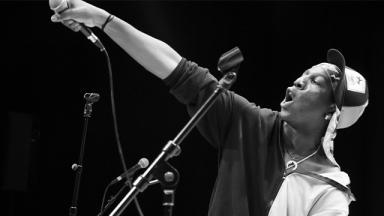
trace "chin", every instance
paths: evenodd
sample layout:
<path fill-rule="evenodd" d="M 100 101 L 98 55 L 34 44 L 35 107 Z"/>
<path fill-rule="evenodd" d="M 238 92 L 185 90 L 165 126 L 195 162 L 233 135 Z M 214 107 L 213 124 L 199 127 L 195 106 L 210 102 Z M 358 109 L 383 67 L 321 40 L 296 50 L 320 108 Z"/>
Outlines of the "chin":
<path fill-rule="evenodd" d="M 279 115 L 282 120 L 287 121 L 289 117 L 289 113 L 285 110 L 282 109 L 279 113 Z"/>
<path fill-rule="evenodd" d="M 295 118 L 292 114 L 287 111 L 283 109 L 279 112 L 279 115 L 281 119 L 282 120 L 287 123 L 291 125 L 291 124 L 295 124 L 295 122 L 297 122 Z"/>

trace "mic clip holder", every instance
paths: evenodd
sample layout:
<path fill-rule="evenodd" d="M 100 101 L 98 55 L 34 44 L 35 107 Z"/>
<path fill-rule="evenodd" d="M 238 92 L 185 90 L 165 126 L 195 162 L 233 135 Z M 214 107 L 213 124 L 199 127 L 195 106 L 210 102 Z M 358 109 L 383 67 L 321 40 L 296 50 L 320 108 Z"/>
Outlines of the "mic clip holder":
<path fill-rule="evenodd" d="M 162 151 L 146 170 L 146 171 L 133 182 L 133 186 L 111 213 L 109 216 L 121 215 L 132 200 L 136 197 L 139 192 L 143 192 L 150 183 L 153 178 L 156 177 L 162 179 L 159 173 L 162 174 L 163 167 L 171 167 L 167 162 L 167 160 L 180 154 L 180 144 L 196 125 L 214 103 L 219 95 L 224 91 L 229 89 L 236 80 L 238 70 L 240 64 L 243 60 L 243 57 L 238 47 L 235 47 L 221 56 L 218 63 L 218 70 L 224 75 L 218 84 L 215 90 L 196 112 L 173 140 L 169 141 L 162 150 Z M 179 177 L 177 176 L 176 185 Z"/>
<path fill-rule="evenodd" d="M 100 99 L 100 95 L 97 93 L 85 93 L 84 96 L 84 100 L 85 98 L 86 102 L 84 106 L 84 110 L 83 115 L 84 117 L 89 118 L 91 117 L 92 109 L 92 105 Z"/>

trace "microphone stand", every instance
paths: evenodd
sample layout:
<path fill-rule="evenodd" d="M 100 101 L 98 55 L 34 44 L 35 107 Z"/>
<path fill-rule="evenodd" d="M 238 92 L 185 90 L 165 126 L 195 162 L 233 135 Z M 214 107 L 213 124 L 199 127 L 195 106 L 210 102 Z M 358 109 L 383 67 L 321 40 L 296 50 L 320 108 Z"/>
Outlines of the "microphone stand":
<path fill-rule="evenodd" d="M 125 182 L 115 195 L 114 195 L 108 200 L 106 205 L 103 207 L 102 208 L 100 212 L 99 212 L 97 216 L 103 216 L 108 214 L 108 212 L 111 212 L 112 205 L 113 205 L 116 199 L 121 197 L 122 194 L 125 190 L 128 185 L 130 189 L 132 187 L 131 178 L 130 178 L 125 181 Z M 155 179 L 157 180 L 152 180 L 149 184 L 149 185 L 153 185 L 158 183 L 162 183 L 162 181 Z"/>
<path fill-rule="evenodd" d="M 239 64 L 244 60 L 239 49 L 236 47 L 231 50 L 223 54 L 219 59 L 218 68 L 222 73 L 225 73 L 223 77 L 219 82 L 215 90 L 211 95 L 197 111 L 185 126 L 174 139 L 169 141 L 163 148 L 161 152 L 142 175 L 141 175 L 133 182 L 133 186 L 111 213 L 110 216 L 120 216 L 132 200 L 136 197 L 139 192 L 143 192 L 154 177 L 162 178 L 164 172 L 164 168 L 160 167 L 168 167 L 169 165 L 167 161 L 171 158 L 180 154 L 181 150 L 179 145 L 195 126 L 198 122 L 215 102 L 217 98 L 223 91 L 228 90 L 235 81 L 237 76 L 237 71 L 239 68 Z"/>
<path fill-rule="evenodd" d="M 172 216 L 174 203 L 175 190 L 173 189 L 164 189 L 163 192 L 164 193 L 163 197 L 164 215 L 165 216 Z"/>
<path fill-rule="evenodd" d="M 81 147 L 78 161 L 77 165 L 75 162 L 72 166 L 72 170 L 76 172 L 76 175 L 74 189 L 72 199 L 72 203 L 69 209 L 69 216 L 76 216 L 77 214 L 77 206 L 79 193 L 81 176 L 83 167 L 82 162 L 83 164 L 83 158 L 84 154 L 86 137 L 87 133 L 88 122 L 92 112 L 92 105 L 99 100 L 99 94 L 95 93 L 86 93 L 85 92 L 84 97 L 86 101 L 84 108 L 83 115 L 84 119 L 82 136 Z"/>
<path fill-rule="evenodd" d="M 179 179 L 179 173 L 174 173 L 170 171 L 169 171 L 164 174 L 164 183 L 162 180 L 163 192 L 163 202 L 164 212 L 164 216 L 172 216 L 174 203 L 175 197 L 175 192 L 178 181 L 177 179 L 176 182 L 177 183 L 171 183 L 175 181 L 175 178 Z"/>

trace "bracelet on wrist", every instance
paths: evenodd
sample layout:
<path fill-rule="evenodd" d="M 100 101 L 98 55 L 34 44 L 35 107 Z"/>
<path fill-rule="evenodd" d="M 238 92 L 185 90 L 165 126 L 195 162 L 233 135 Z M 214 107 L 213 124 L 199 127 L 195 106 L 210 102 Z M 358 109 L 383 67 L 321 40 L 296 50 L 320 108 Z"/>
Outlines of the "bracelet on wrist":
<path fill-rule="evenodd" d="M 114 16 L 115 15 L 110 14 L 109 15 L 101 27 L 101 29 L 103 32 L 105 28 L 108 23 L 113 20 Z"/>

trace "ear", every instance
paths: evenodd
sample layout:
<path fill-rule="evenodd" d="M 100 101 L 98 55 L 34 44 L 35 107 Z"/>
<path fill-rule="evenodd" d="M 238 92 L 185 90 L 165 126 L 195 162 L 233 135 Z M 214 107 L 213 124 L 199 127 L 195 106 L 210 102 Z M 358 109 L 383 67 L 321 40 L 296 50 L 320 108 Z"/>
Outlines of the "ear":
<path fill-rule="evenodd" d="M 336 104 L 332 103 L 328 108 L 326 114 L 327 116 L 329 114 L 333 114 L 336 110 Z"/>

